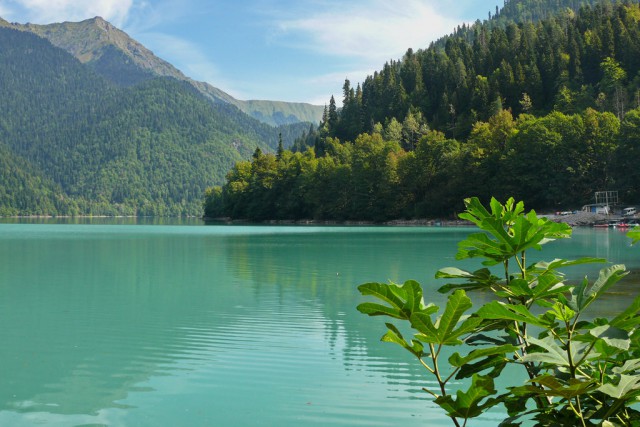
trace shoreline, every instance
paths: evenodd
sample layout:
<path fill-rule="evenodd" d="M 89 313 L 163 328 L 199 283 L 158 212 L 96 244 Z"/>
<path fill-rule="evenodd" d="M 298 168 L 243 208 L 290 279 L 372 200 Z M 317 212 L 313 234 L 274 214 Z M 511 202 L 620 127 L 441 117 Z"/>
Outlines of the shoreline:
<path fill-rule="evenodd" d="M 179 216 L 179 217 L 119 215 L 115 216 L 103 215 L 30 215 L 26 216 L 10 216 L 0 217 L 0 221 L 5 220 L 104 220 L 112 219 L 140 220 L 160 220 L 179 219 L 200 220 L 207 224 L 248 225 L 306 225 L 311 226 L 315 225 L 322 226 L 371 226 L 444 227 L 456 227 L 473 226 L 472 222 L 460 219 L 444 219 L 440 218 L 430 219 L 425 218 L 417 219 L 398 219 L 381 222 L 369 221 L 347 220 L 342 221 L 336 220 L 316 220 L 312 219 L 290 220 L 267 220 L 257 222 L 226 217 L 222 218 L 210 218 L 194 216 Z M 539 217 L 544 217 L 551 221 L 568 224 L 572 227 L 590 227 L 610 221 L 626 219 L 619 215 L 606 215 L 580 211 L 566 215 L 548 214 L 550 215 L 539 214 Z M 637 215 L 628 219 L 638 219 Z"/>

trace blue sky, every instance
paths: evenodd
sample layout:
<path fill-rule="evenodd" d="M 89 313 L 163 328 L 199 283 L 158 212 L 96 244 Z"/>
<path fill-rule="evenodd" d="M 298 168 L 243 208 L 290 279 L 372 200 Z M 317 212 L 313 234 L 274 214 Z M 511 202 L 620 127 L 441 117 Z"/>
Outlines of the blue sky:
<path fill-rule="evenodd" d="M 505 0 L 464 0 L 448 1 L 426 0 L 143 0 L 0 0 L 0 17 L 12 22 L 45 24 L 54 22 L 75 21 L 101 16 L 127 33 L 192 78 L 210 83 L 239 99 L 263 99 L 326 104 L 332 94 L 340 101 L 343 82 L 347 77 L 354 86 L 376 70 L 380 70 L 386 61 L 401 58 L 409 47 L 415 50 L 427 47 L 430 42 L 451 31 L 458 24 L 483 19 Z"/>

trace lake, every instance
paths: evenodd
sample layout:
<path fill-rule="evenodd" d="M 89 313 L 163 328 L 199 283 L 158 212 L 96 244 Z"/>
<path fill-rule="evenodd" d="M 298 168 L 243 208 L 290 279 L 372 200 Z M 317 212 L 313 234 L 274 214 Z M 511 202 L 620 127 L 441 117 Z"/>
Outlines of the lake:
<path fill-rule="evenodd" d="M 34 223 L 7 220 L 0 224 L 0 425 L 93 426 L 450 426 L 450 422 L 421 389 L 431 383 L 408 353 L 396 346 L 378 341 L 385 331 L 384 319 L 368 318 L 354 309 L 363 299 L 355 288 L 363 282 L 419 280 L 428 290 L 428 300 L 438 303 L 445 299 L 434 291 L 443 283 L 432 278 L 439 267 L 475 268 L 479 264 L 454 260 L 457 244 L 472 228 L 252 226 L 208 226 L 196 221 L 180 224 L 123 220 L 84 220 L 74 224 L 49 221 Z M 631 247 L 623 232 L 616 230 L 575 229 L 572 240 L 550 243 L 543 253 L 544 259 L 598 256 L 626 265 L 633 271 L 601 307 L 597 314 L 612 314 L 640 290 L 640 247 Z M 495 426 L 502 415 L 492 412 L 473 425 Z M 599 268 L 573 270 L 576 278 Z"/>

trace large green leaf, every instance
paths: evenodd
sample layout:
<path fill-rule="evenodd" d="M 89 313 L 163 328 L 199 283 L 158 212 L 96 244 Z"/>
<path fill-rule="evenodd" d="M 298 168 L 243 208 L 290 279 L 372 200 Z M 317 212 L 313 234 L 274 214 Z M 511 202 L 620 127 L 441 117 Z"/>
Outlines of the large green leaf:
<path fill-rule="evenodd" d="M 522 357 L 522 362 L 535 362 L 544 363 L 556 366 L 570 366 L 568 358 L 567 352 L 558 345 L 552 337 L 547 337 L 543 339 L 539 339 L 532 337 L 528 337 L 527 339 L 529 343 L 540 347 L 545 350 L 544 352 L 528 353 Z"/>
<path fill-rule="evenodd" d="M 498 282 L 500 279 L 491 273 L 489 269 L 485 268 L 471 272 L 452 267 L 448 267 L 439 270 L 435 276 L 436 278 L 455 279 L 462 279 L 467 281 L 462 283 L 447 284 L 439 288 L 438 292 L 443 293 L 447 293 L 452 290 L 459 289 L 471 290 L 478 289 L 485 289 L 489 288 Z"/>
<path fill-rule="evenodd" d="M 460 319 L 465 312 L 472 307 L 472 303 L 470 299 L 463 290 L 457 290 L 448 298 L 444 313 L 442 315 L 437 323 L 438 330 L 441 338 L 443 340 L 451 334 Z"/>
<path fill-rule="evenodd" d="M 605 384 L 599 387 L 598 390 L 616 399 L 625 400 L 640 395 L 640 375 L 626 375 L 622 374 L 617 385 L 610 383 Z"/>
<path fill-rule="evenodd" d="M 411 326 L 419 332 L 419 334 L 416 334 L 416 338 L 423 342 L 433 344 L 439 343 L 440 341 L 438 334 L 438 328 L 434 324 L 430 316 L 423 313 L 416 313 L 411 320 Z"/>
<path fill-rule="evenodd" d="M 458 244 L 458 251 L 456 255 L 456 259 L 460 260 L 469 258 L 480 257 L 488 258 L 488 260 L 483 262 L 484 265 L 494 265 L 503 261 L 512 255 L 506 250 L 505 246 L 496 241 L 490 239 L 488 235 L 484 233 L 475 233 L 470 235 Z"/>
<path fill-rule="evenodd" d="M 372 316 L 379 316 L 384 315 L 392 317 L 399 319 L 406 319 L 402 314 L 401 310 L 394 308 L 375 303 L 368 303 L 363 303 L 357 306 L 357 310 L 364 314 Z"/>
<path fill-rule="evenodd" d="M 369 302 L 358 305 L 357 309 L 364 314 L 375 316 L 385 315 L 399 319 L 408 320 L 413 312 L 417 311 L 421 311 L 425 313 L 435 313 L 439 308 L 431 304 L 425 307 L 422 300 L 422 287 L 416 282 L 411 280 L 406 282 L 401 286 L 396 284 L 372 283 L 367 283 L 359 286 L 358 289 L 363 296 L 372 296 L 387 303 L 389 306 Z"/>
<path fill-rule="evenodd" d="M 461 366 L 455 377 L 457 379 L 461 379 L 468 378 L 474 375 L 482 372 L 486 372 L 484 375 L 494 378 L 498 377 L 510 360 L 503 355 L 496 355 L 492 356 L 488 356 L 485 358 L 473 363 L 468 363 Z"/>
<path fill-rule="evenodd" d="M 556 297 L 570 290 L 571 286 L 564 284 L 562 275 L 552 271 L 545 271 L 538 275 L 532 286 L 533 292 L 533 298 L 538 304 L 542 305 L 546 304 L 550 300 L 555 301 Z"/>
<path fill-rule="evenodd" d="M 456 327 L 466 311 L 472 307 L 471 301 L 463 290 L 456 290 L 448 299 L 444 311 L 435 323 L 432 321 L 431 316 L 423 312 L 414 313 L 411 317 L 411 326 L 420 332 L 417 338 L 429 343 L 445 345 L 458 345 L 462 343 L 458 338 L 462 335 L 473 331 L 483 320 L 479 318 L 467 318 L 456 330 Z"/>
<path fill-rule="evenodd" d="M 498 301 L 493 301 L 486 304 L 478 310 L 476 314 L 480 317 L 485 319 L 504 320 L 510 320 L 538 326 L 545 327 L 550 325 L 549 321 L 542 318 L 537 317 L 530 312 L 525 306 L 521 305 L 508 304 Z"/>
<path fill-rule="evenodd" d="M 476 417 L 480 415 L 490 407 L 494 406 L 501 401 L 498 399 L 486 399 L 487 397 L 496 393 L 492 377 L 482 376 L 476 374 L 472 378 L 472 384 L 466 392 L 458 389 L 455 400 L 451 395 L 440 396 L 434 401 L 440 406 L 452 417 L 467 419 Z"/>
<path fill-rule="evenodd" d="M 502 296 L 503 293 L 505 297 L 513 296 L 518 297 L 531 297 L 535 294 L 530 284 L 527 280 L 523 279 L 516 278 L 511 280 L 508 287 L 506 291 L 497 293 L 497 295 Z"/>
<path fill-rule="evenodd" d="M 629 350 L 631 342 L 628 332 L 624 330 L 616 328 L 610 325 L 602 325 L 589 330 L 589 333 L 593 336 L 604 341 L 609 346 L 622 350 Z"/>
<path fill-rule="evenodd" d="M 480 233 L 471 235 L 459 244 L 459 248 L 456 258 L 461 259 L 476 257 L 483 257 L 488 259 L 482 264 L 491 265 L 504 261 L 529 249 L 540 249 L 541 245 L 554 239 L 568 237 L 572 232 L 568 225 L 549 221 L 545 218 L 538 218 L 535 211 L 530 211 L 527 215 L 523 215 L 524 207 L 522 201 L 514 205 L 512 197 L 503 206 L 493 197 L 490 203 L 491 212 L 487 211 L 482 205 L 477 198 L 465 199 L 467 211 L 459 216 L 471 221 L 488 234 Z"/>
<path fill-rule="evenodd" d="M 582 312 L 595 300 L 599 298 L 603 294 L 613 285 L 621 279 L 627 274 L 624 265 L 613 265 L 600 271 L 598 278 L 592 286 L 588 289 L 588 282 L 586 278 L 571 291 L 571 300 L 567 302 L 567 305 L 577 312 Z"/>
<path fill-rule="evenodd" d="M 458 216 L 461 217 L 459 218 L 471 221 L 479 227 L 483 218 L 489 217 L 491 215 L 482 204 L 477 197 L 472 197 L 464 200 L 466 211 Z"/>
<path fill-rule="evenodd" d="M 457 352 L 451 355 L 448 360 L 452 367 L 460 367 L 473 361 L 490 356 L 500 355 L 504 356 L 508 353 L 512 353 L 518 350 L 519 347 L 512 345 L 500 345 L 502 346 L 497 346 L 473 350 L 467 356 L 463 357 Z"/>
<path fill-rule="evenodd" d="M 419 358 L 423 357 L 424 353 L 423 351 L 424 349 L 421 343 L 413 339 L 410 345 L 397 328 L 393 324 L 387 323 L 388 332 L 382 337 L 381 341 L 386 342 L 395 343 L 399 345 L 407 350 Z"/>
<path fill-rule="evenodd" d="M 560 302 L 556 302 L 548 313 L 554 317 L 566 323 L 570 322 L 573 318 L 575 316 L 575 312 L 570 308 L 566 305 Z"/>
<path fill-rule="evenodd" d="M 640 359 L 633 359 L 629 360 L 626 360 L 622 367 L 614 367 L 611 371 L 617 374 L 622 374 L 630 372 L 635 372 L 640 371 Z"/>
<path fill-rule="evenodd" d="M 618 264 L 601 270 L 598 278 L 590 290 L 589 293 L 597 298 L 609 289 L 612 285 L 616 283 L 626 275 L 628 274 L 624 265 Z"/>
<path fill-rule="evenodd" d="M 542 261 L 535 263 L 533 267 L 540 270 L 556 270 L 572 266 L 588 264 L 593 263 L 605 263 L 607 259 L 601 258 L 588 257 L 584 257 L 576 260 L 554 259 L 553 261 L 549 262 Z"/>
<path fill-rule="evenodd" d="M 365 296 L 373 296 L 389 304 L 390 307 L 372 303 L 367 303 L 361 304 L 356 308 L 361 312 L 372 316 L 379 315 L 387 315 L 401 319 L 406 318 L 401 311 L 404 305 L 406 297 L 405 293 L 397 284 L 371 283 L 366 283 L 357 287 L 360 293 Z"/>
<path fill-rule="evenodd" d="M 634 301 L 629 306 L 615 317 L 610 323 L 611 325 L 625 330 L 629 330 L 635 327 L 640 324 L 640 316 L 637 315 L 640 310 L 640 295 L 634 299 Z"/>
<path fill-rule="evenodd" d="M 534 378 L 529 381 L 543 386 L 543 388 L 531 385 L 515 388 L 511 391 L 517 395 L 521 394 L 525 395 L 531 393 L 548 396 L 559 397 L 570 399 L 587 393 L 595 387 L 595 381 L 591 380 L 586 381 L 571 378 L 567 381 L 562 380 L 553 375 L 545 374 Z"/>

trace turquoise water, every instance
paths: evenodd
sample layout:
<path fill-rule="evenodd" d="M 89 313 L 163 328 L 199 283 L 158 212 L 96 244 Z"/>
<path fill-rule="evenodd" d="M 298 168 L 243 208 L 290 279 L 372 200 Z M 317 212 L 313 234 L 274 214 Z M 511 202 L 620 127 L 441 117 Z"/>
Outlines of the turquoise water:
<path fill-rule="evenodd" d="M 432 279 L 437 269 L 445 266 L 476 267 L 455 261 L 456 244 L 471 228 L 205 226 L 195 220 L 183 225 L 133 224 L 103 220 L 96 223 L 58 224 L 0 223 L 0 425 L 21 426 L 298 426 L 446 426 L 451 425 L 421 389 L 430 385 L 417 364 L 401 348 L 378 341 L 384 330 L 383 319 L 371 319 L 354 310 L 363 300 L 355 288 L 363 282 L 416 279 L 431 290 L 428 298 L 440 303 L 444 298 L 434 290 L 443 283 Z M 640 247 L 629 247 L 628 239 L 615 230 L 577 230 L 572 241 L 550 245 L 545 259 L 594 255 L 625 263 L 631 269 L 640 270 Z M 613 311 L 640 288 L 638 277 L 634 272 L 601 309 L 603 313 Z M 501 414 L 490 414 L 474 425 L 495 426 Z"/>

